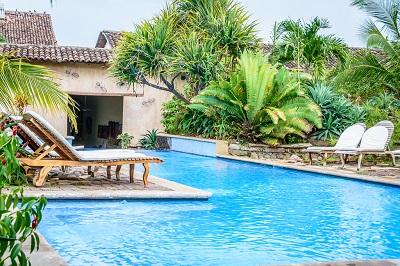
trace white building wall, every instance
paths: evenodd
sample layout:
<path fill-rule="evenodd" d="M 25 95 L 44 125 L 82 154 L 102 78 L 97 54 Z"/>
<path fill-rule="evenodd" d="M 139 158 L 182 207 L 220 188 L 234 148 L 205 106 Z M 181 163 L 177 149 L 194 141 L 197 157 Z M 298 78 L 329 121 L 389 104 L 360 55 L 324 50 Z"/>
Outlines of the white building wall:
<path fill-rule="evenodd" d="M 118 86 L 110 76 L 107 69 L 107 65 L 99 64 L 63 63 L 45 63 L 39 62 L 38 64 L 43 65 L 55 72 L 59 80 L 62 89 L 72 95 L 111 96 L 123 96 L 123 122 L 122 120 L 123 133 L 128 133 L 134 136 L 132 143 L 137 143 L 141 136 L 147 132 L 147 130 L 156 129 L 163 130 L 163 126 L 160 122 L 162 118 L 161 108 L 163 103 L 172 99 L 173 94 L 148 87 L 137 86 L 129 88 Z M 39 110 L 35 110 L 46 118 L 63 135 L 67 135 L 67 119 L 66 115 L 53 115 Z M 94 118 L 92 134 L 96 134 L 97 125 Z M 103 113 L 109 111 L 106 104 L 103 109 Z M 135 90 L 137 96 L 134 96 L 133 89 Z"/>

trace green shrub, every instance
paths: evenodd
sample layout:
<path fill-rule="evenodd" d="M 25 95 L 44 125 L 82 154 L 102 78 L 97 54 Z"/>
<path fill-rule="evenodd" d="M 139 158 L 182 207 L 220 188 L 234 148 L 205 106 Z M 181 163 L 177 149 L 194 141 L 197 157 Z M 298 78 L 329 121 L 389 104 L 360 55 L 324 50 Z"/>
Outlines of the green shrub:
<path fill-rule="evenodd" d="M 400 107 L 399 100 L 395 98 L 394 94 L 378 93 L 380 94 L 371 97 L 363 104 L 363 108 L 367 111 L 366 122 L 367 126 L 370 127 L 374 125 L 378 122 L 384 120 L 389 120 L 393 122 L 394 126 L 394 131 L 388 147 L 392 148 L 400 145 L 399 141 L 400 139 Z"/>
<path fill-rule="evenodd" d="M 117 137 L 117 139 L 119 139 L 121 144 L 121 148 L 124 149 L 128 149 L 129 146 L 131 141 L 134 137 L 128 134 L 129 133 L 125 133 L 123 134 L 119 134 Z"/>
<path fill-rule="evenodd" d="M 179 124 L 182 119 L 183 114 L 186 112 L 187 106 L 184 102 L 174 97 L 173 99 L 167 102 L 162 104 L 162 112 L 163 118 L 161 122 L 164 126 L 164 131 L 169 134 L 175 134 L 177 135 L 182 133 L 180 129 L 179 128 Z"/>
<path fill-rule="evenodd" d="M 139 140 L 139 143 L 143 146 L 141 147 L 147 150 L 153 150 L 157 149 L 157 135 L 158 129 L 152 129 L 151 131 L 147 130 L 147 133 L 143 135 L 143 138 Z"/>
<path fill-rule="evenodd" d="M 319 139 L 327 140 L 328 139 L 335 139 L 348 127 L 358 122 L 364 122 L 367 114 L 365 108 L 359 107 L 352 103 L 352 102 L 336 92 L 333 87 L 329 86 L 325 83 L 321 82 L 314 82 L 306 87 L 308 96 L 321 108 L 323 117 L 321 129 L 315 129 L 311 135 L 315 136 Z"/>

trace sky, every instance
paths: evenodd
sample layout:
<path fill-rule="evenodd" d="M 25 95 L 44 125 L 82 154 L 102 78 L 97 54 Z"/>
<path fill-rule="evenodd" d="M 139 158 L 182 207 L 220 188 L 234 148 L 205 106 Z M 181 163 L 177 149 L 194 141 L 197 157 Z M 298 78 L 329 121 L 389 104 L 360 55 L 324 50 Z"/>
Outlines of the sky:
<path fill-rule="evenodd" d="M 149 19 L 158 13 L 165 6 L 166 0 L 53 0 L 53 5 L 50 4 L 50 0 L 0 0 L 0 4 L 4 2 L 5 10 L 33 11 L 51 14 L 56 37 L 59 45 L 82 46 L 94 47 L 101 30 L 133 31 L 134 25 L 144 20 Z M 274 23 L 287 19 L 309 21 L 314 17 L 327 18 L 333 28 L 321 32 L 325 34 L 332 34 L 344 40 L 347 45 L 361 47 L 366 46 L 358 37 L 359 27 L 367 17 L 355 7 L 350 7 L 350 0 L 286 0 L 282 1 L 262 0 L 241 0 L 240 2 L 251 15 L 251 20 L 258 20 L 259 35 L 265 43 L 269 43 Z"/>

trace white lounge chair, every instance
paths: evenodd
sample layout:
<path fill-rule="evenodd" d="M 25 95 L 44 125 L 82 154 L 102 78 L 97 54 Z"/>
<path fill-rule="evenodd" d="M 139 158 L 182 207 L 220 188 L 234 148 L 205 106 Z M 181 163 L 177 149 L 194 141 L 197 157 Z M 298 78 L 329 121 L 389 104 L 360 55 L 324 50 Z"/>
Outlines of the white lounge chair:
<path fill-rule="evenodd" d="M 389 140 L 388 138 L 389 134 L 387 128 L 383 126 L 375 126 L 365 131 L 365 132 L 361 140 L 360 146 L 358 148 L 350 149 L 343 149 L 335 151 L 335 153 L 340 154 L 342 165 L 342 169 L 345 164 L 344 155 L 358 155 L 358 161 L 357 170 L 360 170 L 362 160 L 364 155 L 368 154 L 377 155 L 384 155 L 386 150 L 387 144 Z"/>
<path fill-rule="evenodd" d="M 385 154 L 391 157 L 393 166 L 396 166 L 396 157 L 400 157 L 400 150 L 394 150 L 392 151 L 386 151 Z"/>
<path fill-rule="evenodd" d="M 128 150 L 124 150 L 80 151 L 76 151 L 57 130 L 52 127 L 48 122 L 35 112 L 30 111 L 23 115 L 22 124 L 28 127 L 37 136 L 45 142 L 37 151 L 36 149 L 34 158 L 18 158 L 22 166 L 28 171 L 31 169 L 39 169 L 39 174 L 32 179 L 35 186 L 40 186 L 44 184 L 48 172 L 55 166 L 107 166 L 107 177 L 111 178 L 110 170 L 112 166 L 116 166 L 116 176 L 119 181 L 119 173 L 122 165 L 130 165 L 130 183 L 134 182 L 134 165 L 138 163 L 142 164 L 145 169 L 143 176 L 143 182 L 146 187 L 148 185 L 149 163 L 162 163 L 161 159 L 154 157 L 149 157 L 145 155 Z M 54 151 L 61 157 L 57 158 L 50 158 L 47 156 L 51 151 Z M 46 150 L 44 148 L 48 146 Z"/>
<path fill-rule="evenodd" d="M 361 123 L 356 123 L 343 131 L 338 140 L 335 146 L 331 147 L 315 146 L 310 147 L 302 151 L 308 153 L 309 161 L 312 166 L 312 154 L 315 153 L 319 154 L 323 154 L 323 165 L 325 166 L 327 161 L 327 157 L 328 153 L 334 153 L 336 150 L 343 149 L 341 150 L 357 148 L 359 144 L 364 133 L 366 128 L 365 124 Z"/>

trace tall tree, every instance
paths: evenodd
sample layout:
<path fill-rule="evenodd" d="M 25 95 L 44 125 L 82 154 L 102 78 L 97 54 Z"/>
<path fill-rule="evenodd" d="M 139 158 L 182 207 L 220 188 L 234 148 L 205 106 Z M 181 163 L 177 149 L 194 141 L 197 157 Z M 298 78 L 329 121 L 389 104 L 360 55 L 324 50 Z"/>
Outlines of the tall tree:
<path fill-rule="evenodd" d="M 66 113 L 76 127 L 76 121 L 73 108 L 75 107 L 75 103 L 69 95 L 61 89 L 57 83 L 55 75 L 49 70 L 43 66 L 33 65 L 22 61 L 18 59 L 12 59 L 10 54 L 4 53 L 0 55 L 0 105 L 6 110 L 17 114 L 24 110 L 27 105 L 31 105 L 34 107 L 48 110 L 53 113 Z"/>
<path fill-rule="evenodd" d="M 170 4 L 161 13 L 150 20 L 145 21 L 136 26 L 135 32 L 130 33 L 126 32 L 115 50 L 115 58 L 111 66 L 111 72 L 122 82 L 132 84 L 136 83 L 146 85 L 161 90 L 171 92 L 179 99 L 187 103 L 192 95 L 196 95 L 212 81 L 227 75 L 235 64 L 240 53 L 245 49 L 255 49 L 261 39 L 257 38 L 255 27 L 257 23 L 249 21 L 249 15 L 241 6 L 232 0 L 175 0 Z M 191 91 L 188 96 L 182 93 L 182 88 L 177 88 L 177 80 L 184 80 L 190 87 Z"/>
<path fill-rule="evenodd" d="M 376 90 L 388 92 L 400 96 L 399 86 L 400 88 L 400 29 L 399 31 L 400 19 L 399 15 L 400 7 L 400 1 L 396 0 L 353 0 L 351 4 L 357 7 L 371 17 L 362 24 L 360 31 L 360 37 L 366 42 L 366 49 L 355 54 L 350 60 L 348 68 L 338 76 L 336 80 L 340 85 L 344 85 L 355 90 L 361 96 L 370 96 L 376 94 Z"/>
<path fill-rule="evenodd" d="M 276 24 L 275 25 L 273 35 L 273 46 L 272 55 L 277 57 L 278 61 L 282 63 L 295 62 L 298 71 L 304 71 L 317 77 L 323 77 L 326 73 L 326 68 L 327 62 L 333 58 L 337 58 L 342 63 L 344 63 L 347 55 L 347 47 L 342 39 L 338 38 L 331 34 L 327 35 L 320 34 L 321 30 L 331 28 L 327 19 L 315 17 L 310 23 L 288 19 Z"/>

